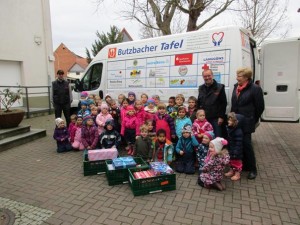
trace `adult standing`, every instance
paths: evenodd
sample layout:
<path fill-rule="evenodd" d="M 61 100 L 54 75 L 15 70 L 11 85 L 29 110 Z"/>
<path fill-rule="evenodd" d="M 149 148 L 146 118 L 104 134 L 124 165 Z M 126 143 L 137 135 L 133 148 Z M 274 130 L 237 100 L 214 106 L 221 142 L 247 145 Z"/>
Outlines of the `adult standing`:
<path fill-rule="evenodd" d="M 52 101 L 55 111 L 55 118 L 61 118 L 63 112 L 65 118 L 68 126 L 69 126 L 70 122 L 70 107 L 72 100 L 72 95 L 71 88 L 69 84 L 69 82 L 64 79 L 64 71 L 62 70 L 58 70 L 57 73 L 57 78 L 56 80 L 52 82 L 52 93 L 51 97 Z"/>
<path fill-rule="evenodd" d="M 204 109 L 206 114 L 206 119 L 212 124 L 214 131 L 215 137 L 222 137 L 222 127 L 224 122 L 227 103 L 227 100 L 225 92 L 225 86 L 219 83 L 213 79 L 213 73 L 211 69 L 207 69 L 202 72 L 202 76 L 204 80 L 204 84 L 199 87 L 198 101 L 197 103 L 199 109 Z"/>
<path fill-rule="evenodd" d="M 252 143 L 251 134 L 255 132 L 255 126 L 264 110 L 264 101 L 262 89 L 258 86 L 252 82 L 252 70 L 246 67 L 238 69 L 236 73 L 237 77 L 236 78 L 237 82 L 234 86 L 232 97 L 231 101 L 232 105 L 231 111 L 244 116 L 243 124 L 242 127 L 244 135 L 243 142 L 243 169 L 250 171 L 248 175 L 248 179 L 255 179 L 257 175 L 257 170 L 255 154 L 253 148 Z"/>

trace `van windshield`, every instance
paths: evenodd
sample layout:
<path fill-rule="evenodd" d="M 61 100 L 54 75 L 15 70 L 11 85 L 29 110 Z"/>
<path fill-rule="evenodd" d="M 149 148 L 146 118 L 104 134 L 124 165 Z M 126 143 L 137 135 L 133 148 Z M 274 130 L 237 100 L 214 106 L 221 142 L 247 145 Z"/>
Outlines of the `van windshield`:
<path fill-rule="evenodd" d="M 88 70 L 84 77 L 82 81 L 82 86 L 84 91 L 96 90 L 100 85 L 102 76 L 103 63 L 98 63 L 93 65 L 88 69 Z"/>

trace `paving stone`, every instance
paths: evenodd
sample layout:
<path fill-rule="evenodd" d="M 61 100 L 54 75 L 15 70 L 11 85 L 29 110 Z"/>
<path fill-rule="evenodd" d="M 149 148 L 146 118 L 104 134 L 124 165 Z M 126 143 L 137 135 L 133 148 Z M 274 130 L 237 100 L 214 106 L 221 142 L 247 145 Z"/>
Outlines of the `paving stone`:
<path fill-rule="evenodd" d="M 11 149 L 0 153 L 0 197 L 12 201 L 20 202 L 29 205 L 28 209 L 33 219 L 43 218 L 39 224 L 49 225 L 74 224 L 131 224 L 154 224 L 176 224 L 229 224 L 233 225 L 244 224 L 287 224 L 299 225 L 300 217 L 300 144 L 298 140 L 300 136 L 300 123 L 272 123 L 262 122 L 253 137 L 253 142 L 259 170 L 256 180 L 247 180 L 247 173 L 243 173 L 240 181 L 235 182 L 225 179 L 226 191 L 220 192 L 203 188 L 196 184 L 197 175 L 177 174 L 177 189 L 173 191 L 134 197 L 129 185 L 108 186 L 105 175 L 83 176 L 82 161 L 82 152 L 70 152 L 62 154 L 55 153 L 56 145 L 52 138 L 54 123 L 54 116 L 50 115 L 23 120 L 24 125 L 30 125 L 34 128 L 47 130 L 47 136 L 38 140 Z M 34 207 L 39 208 L 43 214 L 51 210 L 52 214 L 47 218 L 40 215 Z M 32 224 L 25 217 L 19 225 Z M 25 206 L 19 209 L 24 210 Z"/>

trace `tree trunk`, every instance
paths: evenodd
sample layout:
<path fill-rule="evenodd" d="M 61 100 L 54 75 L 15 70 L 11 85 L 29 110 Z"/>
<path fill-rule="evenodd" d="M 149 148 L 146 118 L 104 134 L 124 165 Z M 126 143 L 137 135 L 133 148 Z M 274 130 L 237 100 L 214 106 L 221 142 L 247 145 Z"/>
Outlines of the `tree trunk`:
<path fill-rule="evenodd" d="M 187 32 L 192 31 L 193 31 L 197 30 L 197 22 L 198 18 L 200 15 L 200 11 L 196 10 L 198 11 L 194 10 L 191 10 L 189 14 L 189 18 L 187 26 Z"/>

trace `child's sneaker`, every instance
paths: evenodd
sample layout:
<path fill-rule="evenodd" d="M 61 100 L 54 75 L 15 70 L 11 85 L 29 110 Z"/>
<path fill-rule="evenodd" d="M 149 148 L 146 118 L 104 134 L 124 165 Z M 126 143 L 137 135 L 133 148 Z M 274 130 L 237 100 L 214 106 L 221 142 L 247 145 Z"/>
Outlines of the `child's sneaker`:
<path fill-rule="evenodd" d="M 235 172 L 235 173 L 231 178 L 232 181 L 236 181 L 240 179 L 240 172 Z"/>
<path fill-rule="evenodd" d="M 227 173 L 223 174 L 227 177 L 232 177 L 234 174 L 234 172 L 231 168 Z"/>

